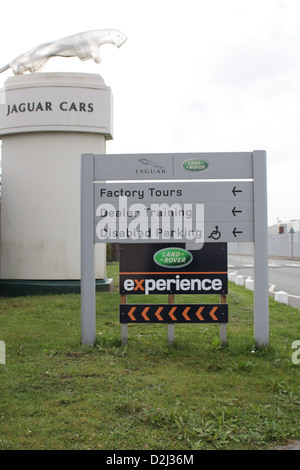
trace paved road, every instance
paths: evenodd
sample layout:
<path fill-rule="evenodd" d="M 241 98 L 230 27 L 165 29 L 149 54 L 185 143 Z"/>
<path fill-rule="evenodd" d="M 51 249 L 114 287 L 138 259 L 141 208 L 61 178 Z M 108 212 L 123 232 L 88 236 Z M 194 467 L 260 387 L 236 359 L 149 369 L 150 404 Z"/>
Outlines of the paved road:
<path fill-rule="evenodd" d="M 275 292 L 282 291 L 286 292 L 288 295 L 288 304 L 299 309 L 300 309 L 300 261 L 288 260 L 269 258 L 269 291 L 270 295 L 274 296 Z M 228 272 L 235 272 L 244 276 L 253 278 L 253 257 L 241 255 L 228 255 Z"/>

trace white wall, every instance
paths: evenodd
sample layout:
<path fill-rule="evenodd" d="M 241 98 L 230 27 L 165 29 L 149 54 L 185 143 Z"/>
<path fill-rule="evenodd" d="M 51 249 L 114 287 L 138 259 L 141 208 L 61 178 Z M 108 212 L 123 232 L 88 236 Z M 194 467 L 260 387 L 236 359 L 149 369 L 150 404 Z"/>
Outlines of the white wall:
<path fill-rule="evenodd" d="M 80 163 L 81 153 L 105 153 L 105 137 L 96 134 L 55 132 L 51 133 L 20 134 L 2 137 L 2 208 L 1 239 L 1 279 L 80 279 Z M 105 244 L 96 244 L 97 277 L 101 279 L 105 277 Z"/>
<path fill-rule="evenodd" d="M 300 232 L 295 232 L 292 240 L 292 235 L 288 233 L 284 234 L 268 235 L 268 250 L 269 256 L 272 256 L 286 258 L 296 258 L 300 259 Z M 228 243 L 228 253 L 233 254 L 253 255 L 253 243 Z"/>

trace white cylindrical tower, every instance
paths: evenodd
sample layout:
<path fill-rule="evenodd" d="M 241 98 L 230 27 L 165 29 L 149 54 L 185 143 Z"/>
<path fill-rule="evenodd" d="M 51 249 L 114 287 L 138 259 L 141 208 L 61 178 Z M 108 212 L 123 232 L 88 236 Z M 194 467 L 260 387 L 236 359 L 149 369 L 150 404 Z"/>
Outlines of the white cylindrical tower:
<path fill-rule="evenodd" d="M 0 118 L 0 134 L 2 143 L 1 245 L 0 286 L 0 295 L 14 295 L 44 292 L 79 292 L 80 284 L 80 161 L 82 153 L 105 153 L 106 140 L 112 138 L 112 98 L 110 88 L 106 86 L 100 75 L 71 73 L 37 73 L 12 77 L 7 80 L 1 93 Z M 111 280 L 106 279 L 106 245 L 96 244 L 96 276 L 98 289 L 109 290 Z"/>

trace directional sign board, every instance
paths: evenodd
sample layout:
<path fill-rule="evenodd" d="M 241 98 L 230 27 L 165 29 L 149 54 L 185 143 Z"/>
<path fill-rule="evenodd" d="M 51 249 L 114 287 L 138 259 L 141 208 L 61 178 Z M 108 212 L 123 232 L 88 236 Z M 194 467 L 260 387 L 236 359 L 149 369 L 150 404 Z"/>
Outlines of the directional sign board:
<path fill-rule="evenodd" d="M 226 182 L 200 182 L 184 182 L 118 183 L 94 183 L 95 219 L 95 242 L 112 242 L 121 241 L 125 243 L 136 241 L 143 243 L 166 240 L 175 241 L 186 241 L 198 243 L 209 242 L 253 241 L 253 182 L 241 182 L 237 184 Z"/>
<path fill-rule="evenodd" d="M 174 323 L 221 323 L 223 324 L 228 322 L 228 304 L 174 304 L 170 305 L 164 304 L 152 304 L 148 305 L 134 304 L 121 304 L 119 308 L 120 316 L 120 323 Z"/>
<path fill-rule="evenodd" d="M 81 188 L 81 262 L 82 342 L 88 344 L 95 343 L 95 289 L 94 266 L 94 244 L 101 242 L 136 243 L 192 243 L 200 246 L 204 243 L 235 242 L 254 242 L 254 267 L 255 279 L 254 302 L 254 337 L 259 345 L 268 344 L 269 331 L 268 316 L 268 272 L 266 154 L 264 150 L 251 152 L 221 153 L 169 154 L 102 155 L 82 154 Z"/>

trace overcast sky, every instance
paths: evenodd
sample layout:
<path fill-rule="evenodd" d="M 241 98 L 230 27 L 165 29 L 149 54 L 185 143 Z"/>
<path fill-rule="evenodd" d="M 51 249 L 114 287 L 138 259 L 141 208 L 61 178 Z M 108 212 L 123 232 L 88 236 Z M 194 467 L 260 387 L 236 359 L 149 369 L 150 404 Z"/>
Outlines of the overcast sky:
<path fill-rule="evenodd" d="M 120 50 L 109 44 L 101 48 L 102 62 L 99 66 L 91 61 L 82 62 L 77 58 L 66 59 L 52 58 L 41 72 L 69 71 L 101 74 L 106 84 L 112 88 L 114 99 L 114 140 L 107 143 L 107 153 L 145 153 L 239 151 L 266 150 L 268 161 L 268 184 L 269 224 L 300 218 L 300 0 L 83 0 L 53 0 L 46 2 L 35 0 L 12 0 L 1 6 L 0 51 L 0 68 L 17 56 L 42 43 L 87 30 L 112 28 L 119 29 L 129 38 Z M 0 74 L 0 86 L 13 73 L 8 71 Z"/>

